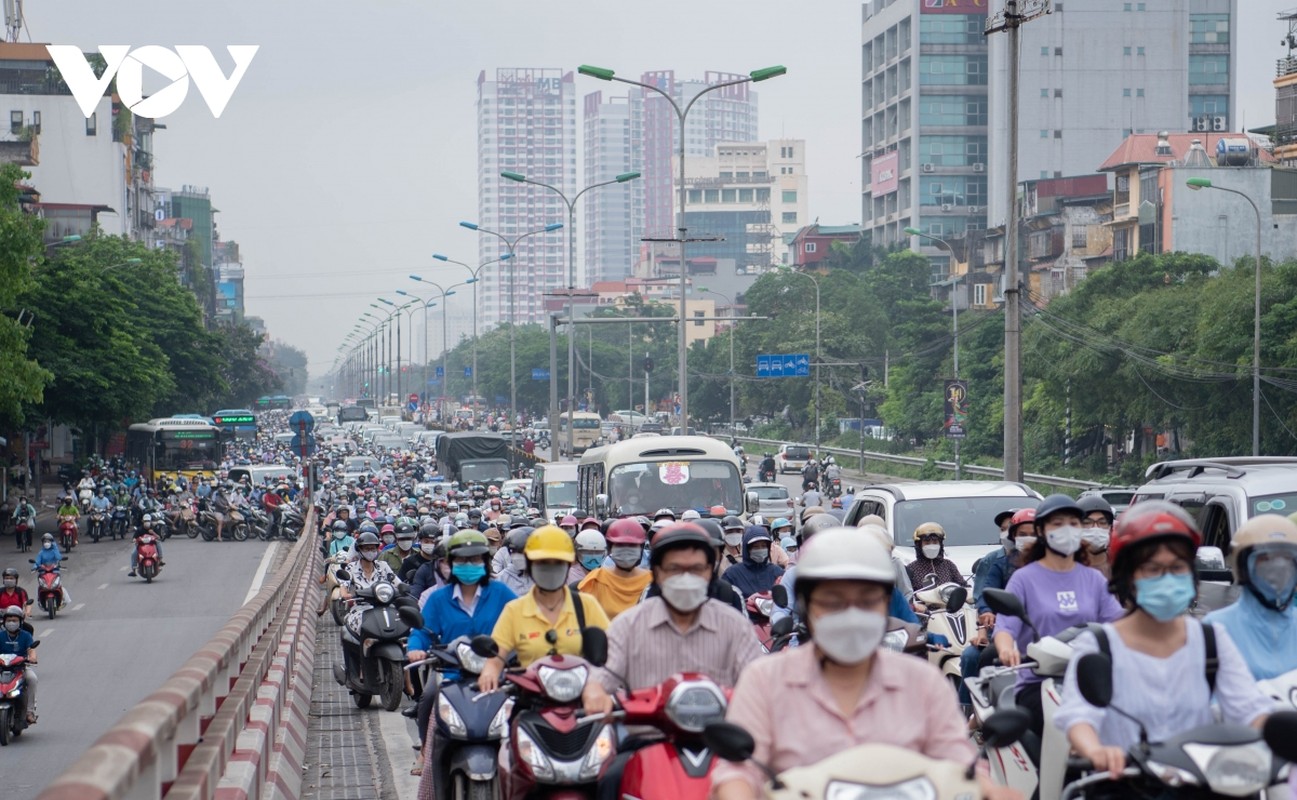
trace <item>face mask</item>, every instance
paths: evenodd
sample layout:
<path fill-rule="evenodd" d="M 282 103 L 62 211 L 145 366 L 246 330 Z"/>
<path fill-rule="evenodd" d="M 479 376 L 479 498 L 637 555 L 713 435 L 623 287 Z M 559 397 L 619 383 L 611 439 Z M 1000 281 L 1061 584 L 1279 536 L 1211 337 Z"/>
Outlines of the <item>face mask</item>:
<path fill-rule="evenodd" d="M 554 591 L 563 587 L 565 582 L 568 568 L 565 563 L 554 564 L 536 565 L 532 567 L 532 577 L 537 586 L 546 591 Z"/>
<path fill-rule="evenodd" d="M 592 571 L 598 568 L 602 565 L 604 556 L 597 554 L 587 555 L 581 557 L 580 562 L 587 570 Z"/>
<path fill-rule="evenodd" d="M 923 545 L 922 550 L 924 557 L 930 560 L 936 559 L 940 554 L 942 546 L 938 544 L 930 544 L 928 545 Z"/>
<path fill-rule="evenodd" d="M 709 582 L 705 578 L 686 573 L 667 578 L 660 585 L 662 596 L 666 603 L 674 609 L 681 612 L 690 613 L 702 606 L 707 601 Z"/>
<path fill-rule="evenodd" d="M 1253 553 L 1249 559 L 1249 569 L 1251 585 L 1267 604 L 1279 610 L 1284 610 L 1292 600 L 1294 591 L 1297 586 L 1297 563 L 1292 556 L 1273 554 L 1261 559 L 1262 553 Z"/>
<path fill-rule="evenodd" d="M 43 548 L 47 550 L 52 549 L 53 547 L 53 543 L 49 542 L 47 542 L 43 544 Z"/>
<path fill-rule="evenodd" d="M 1056 552 L 1065 556 L 1072 555 L 1080 548 L 1082 532 L 1079 527 L 1070 525 L 1046 531 L 1046 538 L 1048 547 Z"/>
<path fill-rule="evenodd" d="M 333 530 L 333 537 L 337 540 L 343 539 L 346 535 L 347 531 L 345 530 Z"/>
<path fill-rule="evenodd" d="M 854 665 L 862 663 L 874 653 L 881 644 L 888 620 L 884 615 L 855 608 L 850 608 L 844 611 L 824 616 L 813 621 L 812 637 L 816 646 L 832 661 L 845 665 Z"/>
<path fill-rule="evenodd" d="M 11 634 L 17 633 L 20 628 L 20 622 L 16 620 L 9 620 L 4 623 L 5 630 Z"/>
<path fill-rule="evenodd" d="M 475 584 L 482 580 L 486 573 L 485 567 L 480 564 L 456 564 L 451 569 L 453 576 L 462 583 L 467 584 Z"/>
<path fill-rule="evenodd" d="M 1136 594 L 1135 601 L 1138 607 L 1160 622 L 1168 622 L 1185 613 L 1196 595 L 1193 574 L 1177 575 L 1168 573 L 1159 577 L 1139 579 L 1135 581 Z"/>
<path fill-rule="evenodd" d="M 630 569 L 639 564 L 641 559 L 641 549 L 633 546 L 615 546 L 610 549 L 610 556 L 616 566 L 622 569 Z"/>
<path fill-rule="evenodd" d="M 409 540 L 397 540 L 397 546 L 401 551 L 405 551 L 407 552 L 411 550 L 413 545 L 413 542 Z"/>
<path fill-rule="evenodd" d="M 762 549 L 749 549 L 749 555 L 751 560 L 758 564 L 762 564 L 767 562 L 769 558 L 769 550 L 764 548 Z"/>
<path fill-rule="evenodd" d="M 373 550 L 362 550 L 360 554 L 363 559 L 371 562 L 375 561 L 378 557 L 378 552 Z"/>
<path fill-rule="evenodd" d="M 1091 551 L 1096 553 L 1106 551 L 1109 543 L 1109 535 L 1107 531 L 1083 531 L 1082 536 L 1082 541 Z"/>
<path fill-rule="evenodd" d="M 436 545 L 433 543 L 424 543 L 420 545 L 420 550 L 423 555 L 429 557 L 434 556 Z"/>
<path fill-rule="evenodd" d="M 1033 548 L 1038 538 L 1034 536 L 1023 536 L 1019 535 L 1014 541 L 1018 551 L 1025 552 Z"/>
<path fill-rule="evenodd" d="M 525 572 L 527 561 L 524 553 L 512 553 L 510 556 L 510 560 L 513 571 L 519 573 Z"/>
<path fill-rule="evenodd" d="M 1016 548 L 1015 541 L 1007 534 L 1002 533 L 1000 536 L 1000 543 L 1006 554 L 1011 554 Z"/>
<path fill-rule="evenodd" d="M 386 545 L 394 544 L 395 540 L 395 536 L 384 536 L 381 541 Z"/>
<path fill-rule="evenodd" d="M 12 588 L 16 587 L 17 581 L 14 579 L 6 579 L 2 582 L 5 588 Z"/>
<path fill-rule="evenodd" d="M 727 546 L 734 547 L 739 547 L 742 542 L 742 532 L 738 533 L 728 533 L 724 535 L 724 541 Z"/>

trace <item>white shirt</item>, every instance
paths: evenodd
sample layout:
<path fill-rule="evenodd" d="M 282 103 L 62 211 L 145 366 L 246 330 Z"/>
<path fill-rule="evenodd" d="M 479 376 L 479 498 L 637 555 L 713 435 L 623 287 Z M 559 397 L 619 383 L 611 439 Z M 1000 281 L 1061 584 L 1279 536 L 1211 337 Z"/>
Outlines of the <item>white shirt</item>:
<path fill-rule="evenodd" d="M 461 590 L 462 584 L 456 583 L 452 591 L 452 598 L 459 602 L 461 607 L 470 617 L 472 616 L 476 605 L 480 597 L 480 591 L 474 593 L 474 599 L 470 602 L 465 600 Z"/>

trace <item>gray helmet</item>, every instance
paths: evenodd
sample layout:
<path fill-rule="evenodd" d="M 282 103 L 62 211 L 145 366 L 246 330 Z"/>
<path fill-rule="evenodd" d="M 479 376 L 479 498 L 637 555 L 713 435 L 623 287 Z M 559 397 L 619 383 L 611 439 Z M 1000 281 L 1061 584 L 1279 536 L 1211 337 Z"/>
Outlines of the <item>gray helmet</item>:
<path fill-rule="evenodd" d="M 824 530 L 835 527 L 841 527 L 842 523 L 838 519 L 827 513 L 817 513 L 805 520 L 802 525 L 800 532 L 800 538 L 803 543 L 815 534 Z"/>
<path fill-rule="evenodd" d="M 712 518 L 707 518 L 693 521 L 693 524 L 702 529 L 710 536 L 714 547 L 719 548 L 724 546 L 724 530 L 722 526 L 722 522 Z M 737 520 L 737 517 L 726 517 L 726 520 L 733 519 Z M 742 528 L 741 522 L 739 527 Z"/>
<path fill-rule="evenodd" d="M 510 530 L 504 540 L 507 548 L 513 553 L 523 552 L 524 548 L 529 537 L 534 529 L 530 527 L 519 527 Z"/>
<path fill-rule="evenodd" d="M 1115 514 L 1110 504 L 1101 495 L 1090 495 L 1080 499 L 1076 504 L 1082 512 L 1083 518 L 1096 511 L 1103 513 L 1110 524 L 1115 520 Z"/>
<path fill-rule="evenodd" d="M 367 531 L 360 534 L 356 541 L 356 549 L 358 550 L 367 545 L 380 546 L 381 544 L 377 535 L 369 531 Z"/>
<path fill-rule="evenodd" d="M 16 617 L 21 621 L 24 617 L 24 613 L 22 608 L 16 605 L 12 605 L 5 608 L 0 616 L 0 618 Z"/>
<path fill-rule="evenodd" d="M 422 525 L 419 531 L 420 538 L 438 538 L 441 534 L 441 530 L 437 523 L 431 521 Z"/>
<path fill-rule="evenodd" d="M 335 520 L 332 524 L 331 529 L 337 531 L 345 531 L 349 530 L 349 526 L 345 520 Z"/>
<path fill-rule="evenodd" d="M 18 569 L 10 567 L 3 570 L 3 578 L 13 578 L 17 579 L 19 576 Z"/>

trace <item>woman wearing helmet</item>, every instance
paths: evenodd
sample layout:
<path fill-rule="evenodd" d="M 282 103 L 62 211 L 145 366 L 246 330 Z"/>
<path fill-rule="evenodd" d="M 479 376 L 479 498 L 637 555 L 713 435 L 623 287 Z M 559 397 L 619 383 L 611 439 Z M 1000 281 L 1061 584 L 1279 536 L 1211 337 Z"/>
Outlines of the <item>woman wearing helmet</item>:
<path fill-rule="evenodd" d="M 575 536 L 574 543 L 576 551 L 576 560 L 568 571 L 567 581 L 569 585 L 576 585 L 591 572 L 601 567 L 608 554 L 606 539 L 598 530 L 584 530 Z M 560 526 L 566 531 L 566 526 Z"/>
<path fill-rule="evenodd" d="M 597 599 L 611 620 L 637 604 L 652 579 L 652 573 L 640 566 L 646 540 L 644 529 L 635 519 L 623 518 L 614 521 L 610 524 L 604 537 L 607 543 L 612 566 L 601 566 L 593 570 L 580 581 L 579 588 Z"/>
<path fill-rule="evenodd" d="M 575 560 L 575 550 L 572 539 L 558 526 L 547 525 L 533 531 L 527 538 L 524 550 L 529 575 L 533 585 L 529 591 L 507 604 L 491 635 L 500 649 L 498 657 L 489 659 L 478 681 L 481 691 L 491 691 L 498 687 L 500 674 L 509 655 L 516 652 L 521 666 L 526 667 L 537 659 L 550 654 L 579 655 L 582 649 L 582 629 L 589 626 L 607 630 L 610 621 L 596 599 L 567 586 L 566 577 L 569 567 Z"/>
<path fill-rule="evenodd" d="M 507 531 L 503 541 L 504 545 L 495 555 L 492 562 L 493 574 L 520 597 L 526 594 L 532 587 L 532 581 L 528 572 L 525 550 L 527 541 L 534 529 L 530 527 L 521 527 Z"/>
<path fill-rule="evenodd" d="M 25 618 L 34 602 L 34 598 L 29 595 L 26 590 L 19 586 L 19 573 L 16 568 L 8 567 L 3 570 L 3 584 L 0 588 L 0 608 L 8 608 L 15 605 L 24 611 L 23 629 L 34 634 L 34 630 Z"/>
<path fill-rule="evenodd" d="M 26 716 L 28 726 L 37 722 L 37 677 L 31 667 L 37 663 L 36 653 L 33 647 L 34 638 L 31 632 L 23 628 L 24 614 L 23 607 L 13 605 L 4 608 L 2 613 L 3 627 L 0 631 L 0 654 L 9 654 L 23 656 L 26 660 L 25 679 L 28 708 Z"/>
<path fill-rule="evenodd" d="M 388 565 L 378 559 L 381 546 L 378 536 L 370 532 L 364 532 L 357 538 L 355 548 L 356 560 L 347 566 L 348 579 L 339 579 L 343 598 L 354 598 L 357 591 L 368 588 L 379 582 L 387 582 L 398 586 L 401 582 Z M 361 621 L 368 604 L 359 600 L 351 604 L 346 619 L 346 629 L 359 641 Z M 353 654 L 344 646 L 344 655 L 349 657 Z M 348 664 L 348 674 L 354 674 Z"/>
<path fill-rule="evenodd" d="M 1121 617 L 1122 610 L 1100 572 L 1077 565 L 1074 555 L 1081 546 L 1081 510 L 1074 500 L 1066 495 L 1056 494 L 1044 498 L 1035 511 L 1033 526 L 1037 539 L 1028 554 L 1031 562 L 1014 572 L 1005 589 L 1022 600 L 1040 637 L 1053 636 L 1070 627 L 1096 622 L 1111 622 Z M 1021 654 L 1033 640 L 1033 632 L 1019 618 L 1000 616 L 997 620 L 993 640 L 1001 664 L 1012 667 L 1020 664 Z M 1019 670 L 1016 690 L 1018 705 L 1032 716 L 1032 730 L 1038 733 L 1043 730 L 1043 714 L 1040 695 L 1042 678 L 1027 670 Z"/>
<path fill-rule="evenodd" d="M 1297 589 L 1297 521 L 1274 514 L 1261 514 L 1247 521 L 1234 534 L 1229 556 L 1236 583 L 1243 588 L 1235 604 L 1209 613 L 1203 621 L 1228 630 L 1256 680 L 1267 680 L 1297 670 L 1297 605 L 1293 602 Z"/>
<path fill-rule="evenodd" d="M 1082 546 L 1077 553 L 1077 562 L 1098 570 L 1107 578 L 1111 578 L 1111 572 L 1108 551 L 1111 527 L 1116 517 L 1110 504 L 1100 496 L 1092 495 L 1080 499 L 1077 504 L 1083 513 L 1081 521 L 1082 535 Z"/>
<path fill-rule="evenodd" d="M 1212 707 L 1214 699 L 1225 722 L 1261 727 L 1274 705 L 1257 687 L 1248 667 L 1223 625 L 1206 626 L 1186 618 L 1197 593 L 1194 560 L 1202 536 L 1191 518 L 1179 507 L 1164 501 L 1145 501 L 1132 506 L 1115 525 L 1109 545 L 1113 575 L 1110 586 L 1125 608 L 1125 615 L 1114 623 L 1103 625 L 1101 634 L 1086 632 L 1071 642 L 1076 656 L 1068 666 L 1062 703 L 1054 719 L 1059 729 L 1065 731 L 1074 750 L 1101 770 L 1117 775 L 1124 768 L 1126 751 L 1143 740 L 1141 723 L 1150 741 L 1161 741 L 1216 720 Z M 1111 708 L 1102 709 L 1089 705 L 1078 690 L 1076 671 L 1080 655 L 1103 651 L 1111 660 L 1113 694 Z M 1140 723 L 1115 713 L 1112 708 L 1120 708 Z M 1215 668 L 1210 666 L 1214 641 Z"/>
<path fill-rule="evenodd" d="M 755 765 L 758 761 L 778 772 L 815 763 L 836 752 L 865 743 L 890 744 L 933 757 L 967 764 L 976 758 L 951 687 L 936 666 L 880 647 L 888 626 L 888 611 L 896 574 L 890 556 L 877 538 L 854 528 L 835 527 L 819 532 L 802 546 L 795 592 L 797 609 L 809 628 L 812 643 L 760 659 L 746 667 L 734 690 L 725 719 L 752 733 L 756 746 L 751 760 L 741 763 L 719 762 L 712 773 L 713 796 L 722 800 L 752 800 L 760 796 L 767 776 Z M 995 786 L 982 777 L 983 796 L 995 799 L 1019 796 L 1014 791 Z"/>
<path fill-rule="evenodd" d="M 911 585 L 917 589 L 929 586 L 949 583 L 964 584 L 965 580 L 955 563 L 944 557 L 944 543 L 946 536 L 943 526 L 935 522 L 925 522 L 918 525 L 913 532 L 912 537 L 916 556 L 914 561 L 907 565 L 907 573 Z"/>

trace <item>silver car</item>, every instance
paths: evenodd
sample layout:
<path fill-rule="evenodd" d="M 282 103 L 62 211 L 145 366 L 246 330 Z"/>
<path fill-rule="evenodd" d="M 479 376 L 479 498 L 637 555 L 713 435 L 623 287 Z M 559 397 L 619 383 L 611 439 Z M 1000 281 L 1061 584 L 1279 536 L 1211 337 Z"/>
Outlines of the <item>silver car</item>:
<path fill-rule="evenodd" d="M 747 483 L 744 490 L 756 493 L 759 501 L 758 512 L 767 520 L 771 520 L 781 517 L 792 518 L 794 514 L 794 502 L 787 487 L 778 483 L 762 483 Z"/>

